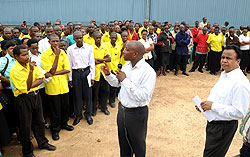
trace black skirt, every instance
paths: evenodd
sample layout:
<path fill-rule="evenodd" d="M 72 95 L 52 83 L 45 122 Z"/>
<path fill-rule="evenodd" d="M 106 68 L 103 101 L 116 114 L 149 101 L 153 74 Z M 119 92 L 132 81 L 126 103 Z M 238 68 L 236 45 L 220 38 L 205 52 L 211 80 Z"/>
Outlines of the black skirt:
<path fill-rule="evenodd" d="M 250 51 L 248 50 L 241 50 L 242 52 L 241 60 L 240 64 L 240 68 L 243 70 L 248 67 L 249 63 L 249 55 Z"/>
<path fill-rule="evenodd" d="M 170 62 L 170 53 L 166 52 L 160 52 L 160 56 L 161 60 L 160 58 L 161 62 L 161 66 L 168 66 Z"/>
<path fill-rule="evenodd" d="M 5 116 L 2 110 L 0 110 L 0 147 L 4 147 L 5 146 L 10 142 L 11 138 L 10 139 L 10 134 L 7 122 L 5 118 Z"/>

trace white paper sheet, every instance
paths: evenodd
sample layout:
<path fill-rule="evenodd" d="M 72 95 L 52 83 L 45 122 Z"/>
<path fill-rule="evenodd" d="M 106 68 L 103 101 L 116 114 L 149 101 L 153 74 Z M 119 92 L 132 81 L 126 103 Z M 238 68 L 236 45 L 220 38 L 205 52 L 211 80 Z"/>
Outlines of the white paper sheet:
<path fill-rule="evenodd" d="M 215 118 L 213 114 L 211 112 L 213 111 L 209 110 L 204 112 L 201 107 L 201 105 L 200 105 L 202 101 L 198 95 L 196 96 L 192 99 L 193 101 L 199 109 L 208 120 L 210 122 Z"/>

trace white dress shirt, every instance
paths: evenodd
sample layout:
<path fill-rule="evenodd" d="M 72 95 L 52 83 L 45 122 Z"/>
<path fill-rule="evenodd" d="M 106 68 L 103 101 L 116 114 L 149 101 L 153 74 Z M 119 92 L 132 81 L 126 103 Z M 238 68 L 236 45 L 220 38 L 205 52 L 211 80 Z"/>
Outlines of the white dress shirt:
<path fill-rule="evenodd" d="M 47 37 L 43 39 L 38 42 L 39 51 L 38 49 L 38 51 L 42 53 L 43 52 L 49 48 L 50 48 L 51 44 L 50 46 L 49 39 Z"/>
<path fill-rule="evenodd" d="M 31 53 L 30 49 L 29 52 L 29 56 L 31 57 L 31 61 L 35 61 L 36 63 L 36 67 L 37 65 L 41 73 L 42 72 L 44 74 L 46 74 L 46 71 L 45 71 L 41 68 L 42 64 L 41 60 L 41 56 L 40 52 L 38 56 L 37 56 Z M 40 85 L 39 89 L 45 88 L 44 87 L 44 81 L 46 83 L 50 81 L 52 78 L 53 77 L 49 77 L 49 78 L 44 79 L 43 83 Z"/>
<path fill-rule="evenodd" d="M 150 47 L 150 44 L 154 43 L 153 42 L 151 38 L 147 39 L 146 38 L 146 42 L 142 37 L 139 41 L 144 45 L 145 49 Z M 153 57 L 151 51 L 149 52 L 144 54 L 143 57 L 143 58 L 147 60 L 152 58 Z"/>
<path fill-rule="evenodd" d="M 90 67 L 90 73 L 88 76 L 88 81 L 93 80 L 94 80 L 95 72 L 95 62 L 93 49 L 91 45 L 84 43 L 83 42 L 83 46 L 80 48 L 76 46 L 76 43 L 67 48 L 67 53 L 69 60 L 71 68 L 71 72 L 69 74 L 69 81 L 72 81 L 72 69 L 83 69 L 88 67 L 89 65 Z"/>
<path fill-rule="evenodd" d="M 216 121 L 221 120 L 225 121 L 236 120 L 243 118 L 246 114 L 248 109 L 250 98 L 250 85 L 249 81 L 240 69 L 241 68 L 238 68 L 228 73 L 224 71 L 222 72 L 220 77 L 218 81 L 215 85 L 210 92 L 210 94 L 207 100 L 213 102 L 211 110 L 215 118 L 214 120 Z"/>
<path fill-rule="evenodd" d="M 142 107 L 148 105 L 152 97 L 153 91 L 155 86 L 156 78 L 156 74 L 155 72 L 149 64 L 143 59 L 137 62 L 137 63 L 133 68 L 131 62 L 127 62 L 122 68 L 121 70 L 126 74 L 126 78 L 121 82 L 119 82 L 115 75 L 111 73 L 110 74 L 109 76 L 106 76 L 106 79 L 111 86 L 117 87 L 121 86 L 121 89 L 119 93 L 118 98 L 121 103 L 124 107 L 131 108 Z"/>

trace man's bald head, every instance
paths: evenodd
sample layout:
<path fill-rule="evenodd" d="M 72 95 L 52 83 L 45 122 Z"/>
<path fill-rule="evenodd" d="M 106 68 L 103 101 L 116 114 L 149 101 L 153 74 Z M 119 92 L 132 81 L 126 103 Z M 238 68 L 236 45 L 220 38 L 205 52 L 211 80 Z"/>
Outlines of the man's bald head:
<path fill-rule="evenodd" d="M 75 31 L 73 34 L 73 36 L 82 36 L 83 35 L 81 31 Z"/>
<path fill-rule="evenodd" d="M 133 49 L 137 52 L 138 52 L 139 56 L 143 56 L 145 52 L 145 48 L 143 44 L 141 42 L 132 40 L 133 41 L 128 42 L 127 46 Z"/>
<path fill-rule="evenodd" d="M 4 30 L 5 31 L 11 31 L 13 30 L 9 27 L 5 27 Z"/>
<path fill-rule="evenodd" d="M 95 31 L 93 35 L 94 35 L 94 37 L 98 35 L 102 35 L 101 34 L 99 31 Z"/>

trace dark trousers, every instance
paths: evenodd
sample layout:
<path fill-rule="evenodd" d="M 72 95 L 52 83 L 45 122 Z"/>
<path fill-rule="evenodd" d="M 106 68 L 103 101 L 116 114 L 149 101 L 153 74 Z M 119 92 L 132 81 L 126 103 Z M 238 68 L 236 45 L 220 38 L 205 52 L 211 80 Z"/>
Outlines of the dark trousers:
<path fill-rule="evenodd" d="M 16 128 L 18 124 L 18 122 L 16 121 L 18 121 L 16 113 L 14 109 L 14 107 L 15 101 L 14 103 L 15 98 L 13 93 L 11 89 L 3 89 L 3 93 L 9 98 L 10 102 L 3 110 L 3 111 L 5 115 L 6 121 L 7 119 L 8 126 L 10 130 L 10 132 L 11 134 L 15 132 L 16 132 Z"/>
<path fill-rule="evenodd" d="M 197 43 L 195 42 L 193 42 L 193 50 L 192 57 L 192 61 L 195 61 L 195 58 L 197 54 L 196 53 Z"/>
<path fill-rule="evenodd" d="M 148 112 L 148 108 L 147 106 L 130 109 L 127 109 L 123 107 L 121 103 L 119 103 L 118 108 L 117 120 L 118 130 L 118 134 L 120 149 L 120 156 L 123 157 L 132 157 L 134 153 L 136 157 L 145 157 L 146 153 L 146 140 L 147 130 Z"/>
<path fill-rule="evenodd" d="M 169 65 L 167 69 L 171 70 L 176 69 L 175 58 L 175 50 L 172 50 L 172 53 L 170 53 L 170 58 Z"/>
<path fill-rule="evenodd" d="M 41 88 L 40 90 L 39 88 L 39 92 L 41 97 L 43 110 L 43 114 L 44 118 L 48 117 L 49 115 L 49 108 L 47 98 L 47 94 L 45 92 L 45 88 Z"/>
<path fill-rule="evenodd" d="M 205 63 L 207 54 L 196 54 L 196 55 L 192 69 L 194 70 L 197 69 L 198 65 L 199 66 L 199 70 L 203 70 L 202 69 Z"/>
<path fill-rule="evenodd" d="M 248 147 L 244 144 L 243 144 L 241 149 L 240 152 L 240 157 L 250 157 L 250 148 Z"/>
<path fill-rule="evenodd" d="M 228 150 L 233 138 L 238 126 L 238 122 L 237 120 L 234 120 L 230 121 L 215 121 L 209 122 L 207 123 L 206 132 L 206 140 L 204 152 L 203 156 L 206 157 L 224 157 L 226 154 Z"/>
<path fill-rule="evenodd" d="M 73 88 L 69 87 L 69 105 L 70 103 L 69 115 L 73 114 L 74 113 L 74 109 L 73 96 Z"/>
<path fill-rule="evenodd" d="M 209 70 L 214 73 L 219 71 L 221 67 L 220 63 L 222 52 L 220 52 L 210 51 L 209 66 Z"/>
<path fill-rule="evenodd" d="M 85 100 L 86 104 L 86 111 L 84 112 L 84 116 L 86 117 L 90 117 L 92 112 L 92 90 L 90 86 L 89 88 L 89 84 L 87 78 L 90 72 L 90 69 L 86 69 L 88 70 L 80 72 L 76 70 L 73 70 L 72 76 L 73 88 L 73 93 L 74 111 L 76 117 L 82 117 L 82 105 L 83 99 Z"/>
<path fill-rule="evenodd" d="M 117 90 L 117 87 L 113 87 L 109 85 L 110 89 L 109 96 L 109 104 L 114 103 L 115 103 L 116 94 Z"/>
<path fill-rule="evenodd" d="M 107 108 L 107 102 L 109 94 L 109 86 L 108 82 L 104 79 L 103 75 L 101 73 L 100 79 L 99 81 L 95 81 L 94 85 L 92 91 L 93 89 L 93 98 L 92 96 L 93 104 L 93 112 L 96 113 L 97 109 L 97 102 L 99 101 L 100 106 L 102 111 L 106 110 Z"/>
<path fill-rule="evenodd" d="M 176 59 L 175 57 L 176 61 L 176 70 L 179 70 L 179 66 L 180 68 L 184 73 L 186 70 L 187 60 L 188 56 L 186 55 L 180 55 L 176 54 Z"/>
<path fill-rule="evenodd" d="M 152 58 L 151 59 L 147 59 L 145 60 L 153 69 L 154 67 L 154 59 Z"/>
<path fill-rule="evenodd" d="M 64 94 L 54 95 L 49 95 L 47 96 L 49 104 L 50 112 L 50 117 L 51 127 L 50 127 L 52 132 L 59 132 L 61 128 L 61 126 L 66 126 L 69 119 L 69 94 L 67 93 Z"/>
<path fill-rule="evenodd" d="M 45 136 L 44 120 L 43 115 L 42 103 L 41 98 L 39 92 L 37 95 L 33 94 L 22 94 L 16 97 L 15 102 L 15 108 L 19 121 L 20 140 L 22 147 L 22 151 L 24 155 L 29 155 L 33 153 L 33 145 L 30 139 L 30 131 L 32 130 L 34 134 L 36 140 L 38 144 L 39 147 L 48 142 L 47 138 Z"/>

